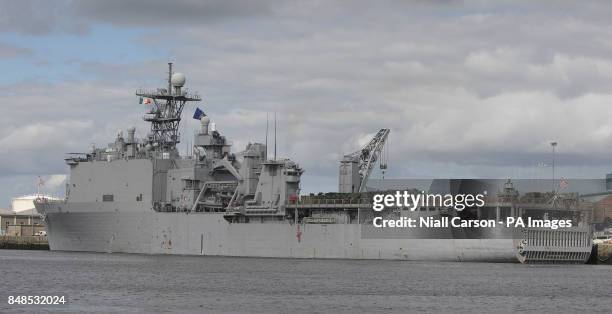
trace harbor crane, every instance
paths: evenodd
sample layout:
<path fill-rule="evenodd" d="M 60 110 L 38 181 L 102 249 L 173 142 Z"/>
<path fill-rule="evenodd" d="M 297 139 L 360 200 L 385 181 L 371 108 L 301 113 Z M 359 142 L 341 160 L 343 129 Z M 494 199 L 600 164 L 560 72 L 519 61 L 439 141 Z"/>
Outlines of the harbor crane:
<path fill-rule="evenodd" d="M 383 152 L 384 147 L 391 129 L 384 128 L 379 130 L 373 138 L 364 146 L 359 150 L 344 156 L 340 163 L 339 172 L 339 193 L 355 193 L 365 191 L 367 181 L 375 164 Z M 381 161 L 381 169 L 386 170 L 387 166 L 386 161 Z"/>

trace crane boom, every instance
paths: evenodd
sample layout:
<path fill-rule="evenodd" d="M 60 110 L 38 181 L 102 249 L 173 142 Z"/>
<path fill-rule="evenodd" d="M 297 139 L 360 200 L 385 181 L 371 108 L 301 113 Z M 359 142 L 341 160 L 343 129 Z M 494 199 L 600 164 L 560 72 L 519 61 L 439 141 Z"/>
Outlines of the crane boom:
<path fill-rule="evenodd" d="M 340 164 L 340 173 L 339 192 L 346 193 L 363 192 L 365 189 L 367 181 L 377 160 L 382 152 L 391 129 L 380 129 L 374 137 L 364 146 L 360 150 L 344 156 L 344 157 Z"/>

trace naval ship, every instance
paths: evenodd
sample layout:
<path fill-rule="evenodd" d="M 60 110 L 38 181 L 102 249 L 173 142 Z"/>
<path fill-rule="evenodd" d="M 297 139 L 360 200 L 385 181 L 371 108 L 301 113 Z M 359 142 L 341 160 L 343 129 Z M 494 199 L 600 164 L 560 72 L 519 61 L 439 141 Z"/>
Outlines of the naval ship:
<path fill-rule="evenodd" d="M 381 236 L 372 231 L 371 192 L 366 191 L 367 182 L 373 166 L 379 158 L 390 130 L 382 129 L 360 151 L 344 156 L 339 169 L 339 192 L 316 195 L 300 195 L 300 180 L 304 171 L 297 162 L 284 158 L 269 157 L 267 143 L 249 143 L 243 151 L 232 153 L 230 141 L 216 128 L 212 127 L 210 118 L 199 109 L 193 117 L 200 120 L 200 129 L 194 136 L 192 153 L 181 155 L 176 147 L 180 140 L 179 126 L 186 103 L 201 101 L 201 96 L 185 88 L 186 76 L 175 72 L 169 62 L 167 86 L 163 88 L 138 90 L 135 95 L 151 105 L 143 118 L 151 126 L 145 138 L 135 138 L 135 127 L 128 128 L 126 137 L 121 133 L 106 147 L 93 148 L 87 153 L 69 155 L 64 159 L 71 171 L 64 200 L 38 199 L 34 204 L 46 223 L 50 250 L 256 257 L 425 260 L 434 261 L 470 261 L 537 262 L 560 261 L 580 263 L 585 261 L 590 253 L 590 232 L 585 228 L 568 231 L 523 232 L 523 238 L 470 236 L 450 230 L 441 230 L 437 236 Z M 457 215 L 444 208 L 435 208 L 403 214 L 417 216 Z M 518 208 L 511 213 L 519 216 L 522 211 Z M 547 242 L 537 240 L 533 235 L 538 235 Z"/>

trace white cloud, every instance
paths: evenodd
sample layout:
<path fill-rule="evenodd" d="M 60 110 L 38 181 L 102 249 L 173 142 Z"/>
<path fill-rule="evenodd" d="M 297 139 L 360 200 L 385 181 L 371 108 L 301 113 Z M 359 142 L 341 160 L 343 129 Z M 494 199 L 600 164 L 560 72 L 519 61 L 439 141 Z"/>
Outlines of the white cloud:
<path fill-rule="evenodd" d="M 44 181 L 44 187 L 47 192 L 53 194 L 57 195 L 57 191 L 62 188 L 65 183 L 66 183 L 67 175 L 63 174 L 55 174 L 47 177 L 42 177 Z"/>
<path fill-rule="evenodd" d="M 529 174 L 536 163 L 550 159 L 549 141 L 559 140 L 559 173 L 566 176 L 602 176 L 612 161 L 612 129 L 609 118 L 612 114 L 612 7 L 600 2 L 581 3 L 563 2 L 555 6 L 527 3 L 505 4 L 471 1 L 442 4 L 387 2 L 381 6 L 366 2 L 348 8 L 335 2 L 269 3 L 264 15 L 243 16 L 236 7 L 231 10 L 231 23 L 190 21 L 177 28 L 158 29 L 141 18 L 137 22 L 149 31 L 138 41 L 159 49 L 149 38 L 172 38 L 176 44 L 164 52 L 174 57 L 176 69 L 186 73 L 189 87 L 202 93 L 205 102 L 199 105 L 226 135 L 243 149 L 244 143 L 265 140 L 265 112 L 278 112 L 278 151 L 293 158 L 307 169 L 305 184 L 331 186 L 336 180 L 338 159 L 356 149 L 380 128 L 391 128 L 389 176 L 469 176 L 492 177 Z M 83 74 L 97 81 L 28 84 L 0 87 L 0 101 L 6 114 L 0 118 L 0 143 L 6 151 L 17 151 L 16 157 L 0 153 L 6 165 L 0 165 L 0 176 L 13 174 L 14 169 L 51 174 L 61 172 L 61 152 L 67 150 L 83 151 L 92 141 L 101 146 L 112 139 L 116 131 L 136 124 L 140 135 L 146 134 L 147 126 L 140 120 L 143 108 L 135 104 L 133 90 L 142 85 L 158 84 L 164 80 L 165 60 L 144 60 L 138 64 L 122 65 L 89 60 L 81 62 Z M 110 5 L 93 20 L 125 27 L 130 21 L 117 21 L 122 15 L 107 17 L 118 7 Z M 194 108 L 188 105 L 183 134 L 189 136 L 200 126 L 188 116 Z M 113 77 L 120 69 L 129 75 Z"/>
<path fill-rule="evenodd" d="M 79 136 L 85 132 L 93 132 L 92 128 L 94 124 L 92 120 L 61 120 L 57 121 L 38 122 L 27 125 L 11 130 L 4 136 L 0 137 L 0 146 L 10 148 L 11 150 L 30 151 L 41 151 L 52 148 L 64 147 L 63 148 L 74 146 Z"/>

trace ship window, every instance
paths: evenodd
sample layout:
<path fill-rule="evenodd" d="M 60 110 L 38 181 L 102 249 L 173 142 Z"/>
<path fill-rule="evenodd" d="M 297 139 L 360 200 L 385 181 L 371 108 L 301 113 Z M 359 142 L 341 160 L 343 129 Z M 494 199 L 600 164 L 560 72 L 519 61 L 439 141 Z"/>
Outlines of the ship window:
<path fill-rule="evenodd" d="M 102 197 L 103 202 L 113 202 L 114 200 L 114 195 L 110 194 L 107 194 L 103 195 L 103 199 Z"/>
<path fill-rule="evenodd" d="M 136 201 L 140 201 L 138 202 L 142 201 L 142 194 L 140 194 L 136 196 Z"/>

